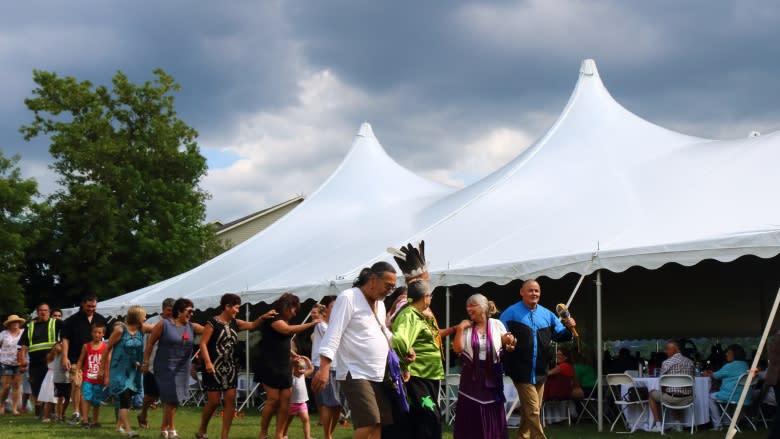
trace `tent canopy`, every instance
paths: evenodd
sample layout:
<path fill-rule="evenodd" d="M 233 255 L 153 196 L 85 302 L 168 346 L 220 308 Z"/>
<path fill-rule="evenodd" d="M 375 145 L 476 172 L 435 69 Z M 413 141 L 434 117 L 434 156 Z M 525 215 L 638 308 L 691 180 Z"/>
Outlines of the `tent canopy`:
<path fill-rule="evenodd" d="M 498 283 L 543 275 L 556 278 L 571 272 L 583 273 L 597 248 L 599 252 L 588 272 L 603 268 L 619 273 L 635 265 L 652 269 L 673 261 L 688 266 L 709 258 L 726 262 L 747 254 L 768 257 L 780 254 L 780 204 L 771 201 L 780 182 L 780 174 L 773 170 L 780 159 L 780 133 L 728 141 L 713 141 L 680 134 L 647 122 L 619 105 L 605 89 L 592 59 L 582 63 L 579 80 L 565 109 L 547 133 L 518 157 L 493 174 L 467 188 L 444 197 L 420 213 L 421 217 L 436 216 L 434 225 L 406 238 L 410 241 L 425 240 L 433 280 L 439 285 Z M 376 258 L 390 260 L 385 254 Z"/>
<path fill-rule="evenodd" d="M 376 139 L 369 124 L 363 123 L 347 156 L 324 184 L 295 209 L 262 232 L 211 260 L 183 274 L 136 291 L 99 303 L 99 311 L 107 314 L 122 313 L 129 305 L 140 304 L 150 310 L 158 310 L 164 297 L 186 297 L 192 300 L 197 308 L 204 309 L 218 305 L 221 295 L 228 292 L 240 293 L 244 302 L 272 301 L 282 292 L 293 291 L 304 300 L 340 292 L 334 282 L 334 274 L 357 270 L 381 248 L 385 248 L 422 227 L 415 222 L 416 213 L 434 200 L 454 191 L 451 187 L 420 177 L 391 159 Z"/>
<path fill-rule="evenodd" d="M 780 204 L 773 202 L 773 189 L 780 186 L 780 174 L 773 169 L 780 160 L 780 133 L 721 142 L 679 134 L 646 121 L 619 105 L 607 91 L 592 60 L 583 61 L 572 97 L 553 126 L 537 141 L 507 165 L 460 191 L 419 177 L 390 159 L 365 123 L 342 164 L 317 191 L 292 212 L 258 235 L 187 273 L 99 304 L 100 312 L 115 313 L 134 303 L 156 310 L 163 297 L 189 297 L 200 308 L 215 306 L 224 292 L 239 292 L 246 302 L 271 301 L 284 291 L 292 291 L 304 299 L 334 294 L 350 284 L 361 268 L 379 260 L 392 261 L 384 248 L 424 239 L 433 282 L 437 285 L 500 283 L 542 275 L 557 278 L 571 272 L 582 273 L 604 268 L 619 273 L 633 266 L 655 269 L 671 261 L 690 266 L 706 259 L 730 261 L 747 254 L 768 258 L 780 254 Z"/>

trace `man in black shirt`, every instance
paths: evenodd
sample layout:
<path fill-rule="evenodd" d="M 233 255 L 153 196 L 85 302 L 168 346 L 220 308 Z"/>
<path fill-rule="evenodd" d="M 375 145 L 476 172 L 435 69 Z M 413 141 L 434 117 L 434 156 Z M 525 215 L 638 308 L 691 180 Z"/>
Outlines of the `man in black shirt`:
<path fill-rule="evenodd" d="M 72 389 L 71 400 L 73 402 L 74 412 L 70 422 L 74 424 L 80 422 L 81 416 L 78 411 L 81 403 L 81 373 L 76 368 L 76 364 L 80 355 L 83 345 L 91 340 L 91 328 L 93 324 L 100 323 L 105 326 L 107 322 L 104 316 L 96 312 L 97 300 L 96 295 L 88 295 L 81 300 L 81 310 L 66 319 L 62 333 L 63 353 L 62 364 L 65 369 L 70 371 Z"/>
<path fill-rule="evenodd" d="M 42 303 L 37 306 L 37 317 L 26 325 L 18 343 L 20 347 L 18 360 L 22 373 L 25 369 L 29 369 L 29 381 L 32 392 L 32 396 L 35 401 L 35 408 L 36 416 L 40 414 L 41 406 L 37 399 L 42 383 L 47 371 L 47 354 L 60 338 L 63 325 L 62 321 L 50 318 L 50 309 L 48 304 Z M 29 353 L 29 363 L 26 361 Z"/>

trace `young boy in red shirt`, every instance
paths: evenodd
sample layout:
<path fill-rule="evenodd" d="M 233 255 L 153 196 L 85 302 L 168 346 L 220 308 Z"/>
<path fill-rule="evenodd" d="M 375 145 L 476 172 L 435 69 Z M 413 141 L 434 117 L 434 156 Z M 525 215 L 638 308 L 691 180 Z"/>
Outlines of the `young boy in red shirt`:
<path fill-rule="evenodd" d="M 99 428 L 100 424 L 98 420 L 100 406 L 105 398 L 105 394 L 104 381 L 103 377 L 104 373 L 101 369 L 101 365 L 102 357 L 106 350 L 107 345 L 103 340 L 105 333 L 105 325 L 101 323 L 96 323 L 92 325 L 91 335 L 92 339 L 90 342 L 83 345 L 77 364 L 77 370 L 82 371 L 83 377 L 81 392 L 82 392 L 81 411 L 84 415 L 82 426 L 84 428 Z M 92 404 L 92 415 L 91 422 L 88 422 L 87 415 Z"/>

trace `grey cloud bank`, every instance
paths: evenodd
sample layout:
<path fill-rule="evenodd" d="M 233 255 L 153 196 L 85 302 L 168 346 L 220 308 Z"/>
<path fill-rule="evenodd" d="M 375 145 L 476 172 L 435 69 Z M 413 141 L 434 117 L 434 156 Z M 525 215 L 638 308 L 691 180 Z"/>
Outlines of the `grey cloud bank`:
<path fill-rule="evenodd" d="M 545 131 L 563 107 L 574 84 L 581 59 L 594 57 L 610 93 L 630 110 L 658 124 L 687 133 L 710 138 L 742 137 L 752 130 L 768 132 L 780 128 L 780 6 L 771 1 L 730 3 L 694 2 L 565 2 L 536 0 L 520 2 L 443 2 L 436 4 L 414 2 L 251 2 L 207 3 L 142 1 L 125 4 L 91 1 L 10 3 L 0 7 L 0 146 L 6 154 L 20 152 L 25 173 L 37 176 L 45 192 L 54 189 L 53 176 L 44 169 L 49 159 L 46 142 L 24 143 L 17 128 L 31 119 L 22 101 L 32 90 L 31 70 L 47 69 L 104 84 L 120 69 L 136 81 L 148 80 L 154 67 L 162 67 L 183 85 L 176 106 L 183 119 L 200 131 L 200 144 L 213 166 L 202 185 L 214 195 L 209 202 L 209 219 L 232 219 L 299 193 L 311 193 L 340 162 L 361 122 L 367 119 L 391 156 L 416 172 L 454 185 L 471 182 L 505 163 Z"/>

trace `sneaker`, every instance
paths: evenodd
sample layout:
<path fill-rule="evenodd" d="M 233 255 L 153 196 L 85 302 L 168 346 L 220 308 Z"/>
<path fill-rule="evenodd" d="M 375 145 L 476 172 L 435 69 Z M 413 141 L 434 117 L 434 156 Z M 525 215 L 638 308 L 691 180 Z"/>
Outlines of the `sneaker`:
<path fill-rule="evenodd" d="M 672 430 L 675 432 L 682 432 L 683 430 L 683 426 L 679 424 L 676 424 L 672 426 Z"/>
<path fill-rule="evenodd" d="M 80 423 L 81 419 L 80 414 L 74 412 L 68 422 L 71 425 L 77 425 Z"/>
<path fill-rule="evenodd" d="M 723 426 L 719 425 L 715 425 L 709 430 L 712 431 L 721 431 L 723 430 Z"/>
<path fill-rule="evenodd" d="M 127 432 L 127 437 L 130 438 L 136 438 L 140 436 L 139 433 L 136 432 L 132 430 L 131 430 Z"/>
<path fill-rule="evenodd" d="M 91 427 L 89 423 L 84 422 L 82 423 L 81 424 L 81 428 L 88 429 Z"/>
<path fill-rule="evenodd" d="M 656 423 L 651 427 L 652 428 L 648 431 L 658 433 L 662 433 L 663 431 L 660 423 Z"/>
<path fill-rule="evenodd" d="M 116 428 L 116 432 L 117 432 L 122 435 L 125 435 L 126 433 L 123 427 L 121 426 L 120 426 Z"/>

